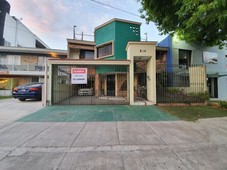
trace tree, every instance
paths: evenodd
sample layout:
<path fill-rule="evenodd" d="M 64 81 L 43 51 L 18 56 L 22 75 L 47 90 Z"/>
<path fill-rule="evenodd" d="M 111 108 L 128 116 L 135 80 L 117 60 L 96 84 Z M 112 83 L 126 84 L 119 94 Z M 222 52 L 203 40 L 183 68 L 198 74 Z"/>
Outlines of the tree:
<path fill-rule="evenodd" d="M 142 18 L 145 18 L 147 22 L 153 21 L 157 26 L 161 34 L 177 34 L 180 39 L 184 40 L 189 43 L 193 43 L 208 46 L 212 46 L 217 45 L 221 48 L 226 45 L 227 47 L 227 0 L 138 0 L 142 3 L 142 8 L 140 11 L 142 14 Z"/>

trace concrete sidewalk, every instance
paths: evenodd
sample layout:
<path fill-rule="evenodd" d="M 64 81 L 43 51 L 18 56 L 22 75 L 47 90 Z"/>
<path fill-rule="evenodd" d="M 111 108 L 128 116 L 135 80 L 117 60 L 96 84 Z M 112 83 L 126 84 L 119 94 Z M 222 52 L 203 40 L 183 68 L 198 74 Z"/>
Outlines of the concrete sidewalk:
<path fill-rule="evenodd" d="M 96 169 L 100 170 L 113 169 L 125 169 L 129 170 L 146 169 L 208 169 L 222 170 L 227 169 L 227 118 L 220 118 L 216 119 L 204 119 L 197 122 L 172 121 L 160 122 L 80 122 L 16 122 L 0 127 L 0 169 L 21 169 L 25 170 L 36 169 L 44 170 L 49 169 Z"/>
<path fill-rule="evenodd" d="M 159 121 L 155 122 L 149 121 L 134 121 L 87 122 L 25 122 L 13 122 L 17 119 L 42 109 L 41 102 L 36 101 L 20 102 L 15 99 L 0 100 L 1 113 L 0 111 L 0 170 L 11 169 L 31 170 L 41 169 L 39 170 L 53 169 L 90 169 L 94 170 L 119 169 L 133 170 L 140 169 L 204 169 L 227 170 L 227 118 L 204 119 L 196 122 L 174 121 Z M 53 116 L 67 116 L 64 114 L 50 114 Z M 38 117 L 43 115 L 36 114 Z"/>

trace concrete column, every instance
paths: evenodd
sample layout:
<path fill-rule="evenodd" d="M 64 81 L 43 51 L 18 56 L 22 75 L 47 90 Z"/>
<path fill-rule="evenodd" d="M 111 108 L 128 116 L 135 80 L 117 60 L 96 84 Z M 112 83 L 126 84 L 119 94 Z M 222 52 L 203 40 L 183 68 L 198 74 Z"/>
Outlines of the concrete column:
<path fill-rule="evenodd" d="M 45 71 L 44 80 L 44 84 L 42 88 L 42 104 L 44 107 L 48 104 L 46 103 L 47 101 L 47 86 L 48 86 L 47 82 L 48 84 L 47 79 L 48 73 L 47 58 L 45 58 L 45 65 L 44 70 L 45 68 L 44 73 Z"/>
<path fill-rule="evenodd" d="M 115 74 L 115 95 L 117 98 L 118 94 L 118 74 Z"/>
<path fill-rule="evenodd" d="M 52 87 L 53 89 L 52 85 L 52 81 L 54 81 L 54 78 L 52 74 L 53 70 L 53 67 L 51 63 L 49 66 L 49 75 L 48 73 L 49 76 L 47 78 L 47 87 L 46 85 L 47 91 L 47 97 L 48 105 L 52 105 L 52 96 L 53 91 Z"/>
<path fill-rule="evenodd" d="M 130 81 L 129 68 L 127 68 L 127 101 L 130 101 Z"/>
<path fill-rule="evenodd" d="M 130 100 L 130 105 L 133 105 L 134 103 L 134 59 L 132 55 L 131 57 L 131 61 L 129 69 L 129 75 L 130 89 L 130 96 L 129 94 L 130 99 L 129 102 Z"/>
<path fill-rule="evenodd" d="M 147 98 L 148 100 L 154 102 L 152 103 L 156 104 L 156 79 L 155 66 L 154 62 L 156 61 L 153 61 L 154 59 L 153 55 L 147 62 Z"/>

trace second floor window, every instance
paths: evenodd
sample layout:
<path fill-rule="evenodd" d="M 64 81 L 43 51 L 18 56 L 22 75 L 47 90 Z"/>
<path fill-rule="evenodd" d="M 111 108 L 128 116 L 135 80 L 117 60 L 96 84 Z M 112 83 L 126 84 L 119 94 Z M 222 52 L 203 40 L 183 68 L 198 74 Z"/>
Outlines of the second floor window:
<path fill-rule="evenodd" d="M 94 51 L 82 50 L 80 52 L 80 59 L 91 60 L 95 59 L 94 58 Z"/>
<path fill-rule="evenodd" d="M 112 55 L 113 51 L 113 44 L 111 43 L 110 43 L 97 47 L 97 58 L 104 57 Z"/>
<path fill-rule="evenodd" d="M 0 65 L 6 65 L 7 63 L 7 57 L 4 55 L 0 55 Z"/>
<path fill-rule="evenodd" d="M 188 68 L 191 64 L 191 51 L 189 50 L 184 50 L 180 49 L 179 52 L 179 68 Z"/>

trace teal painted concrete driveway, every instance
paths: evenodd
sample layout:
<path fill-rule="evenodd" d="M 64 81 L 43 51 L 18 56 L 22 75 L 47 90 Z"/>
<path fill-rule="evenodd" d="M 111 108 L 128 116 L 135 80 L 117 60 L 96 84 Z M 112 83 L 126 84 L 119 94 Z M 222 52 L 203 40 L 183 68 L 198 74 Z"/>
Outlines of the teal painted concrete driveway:
<path fill-rule="evenodd" d="M 134 106 L 118 105 L 120 106 L 104 105 L 92 106 L 49 106 L 29 115 L 18 120 L 20 122 L 101 122 L 108 121 L 106 122 L 117 121 L 167 121 L 178 120 L 177 118 L 162 111 L 155 106 Z"/>

